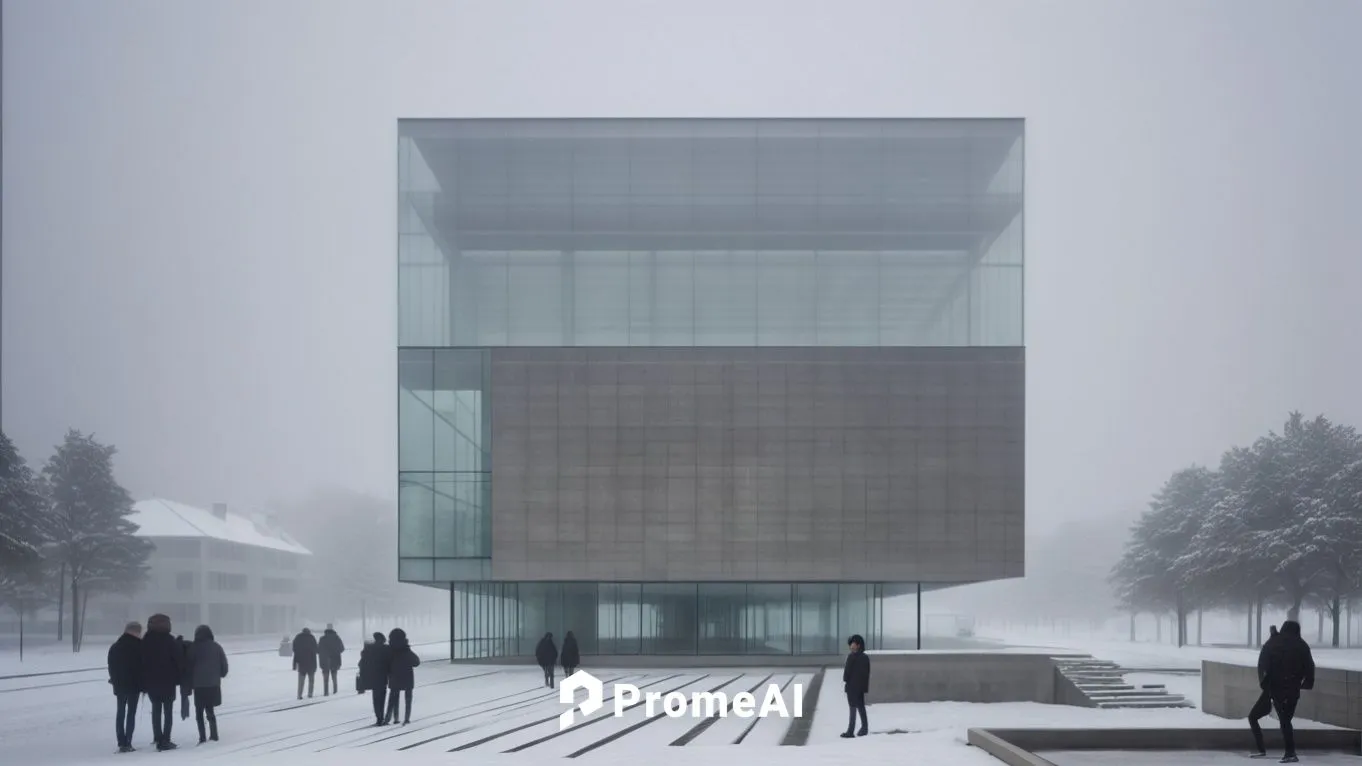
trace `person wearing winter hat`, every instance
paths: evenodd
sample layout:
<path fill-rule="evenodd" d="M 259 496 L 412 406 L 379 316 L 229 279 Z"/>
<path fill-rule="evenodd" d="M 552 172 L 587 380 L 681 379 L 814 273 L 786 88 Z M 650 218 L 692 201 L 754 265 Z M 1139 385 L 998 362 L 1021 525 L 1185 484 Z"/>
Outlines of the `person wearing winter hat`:
<path fill-rule="evenodd" d="M 152 725 L 157 751 L 174 750 L 177 746 L 171 739 L 174 701 L 185 670 L 186 659 L 184 651 L 171 632 L 171 621 L 167 615 L 157 614 L 148 619 L 146 633 L 141 643 L 142 655 L 141 660 L 142 690 L 152 702 Z"/>
<path fill-rule="evenodd" d="M 222 704 L 221 681 L 227 676 L 229 667 L 224 650 L 215 640 L 214 634 L 209 626 L 201 625 L 196 628 L 191 648 L 192 682 L 196 721 L 200 745 L 210 740 L 215 742 L 219 740 L 215 709 Z M 205 716 L 208 728 L 205 732 Z"/>
<path fill-rule="evenodd" d="M 870 669 L 870 661 L 864 650 L 864 638 L 857 633 L 848 640 L 849 651 L 844 671 L 844 689 L 847 696 L 849 708 L 849 721 L 847 730 L 840 736 L 846 738 L 868 735 L 868 724 L 865 699 L 869 689 Z M 854 730 L 858 713 L 861 725 L 859 731 Z"/>
<path fill-rule="evenodd" d="M 389 692 L 387 713 L 384 718 L 385 722 L 398 723 L 399 692 L 403 693 L 405 704 L 405 714 L 401 721 L 403 725 L 410 724 L 414 683 L 414 668 L 420 665 L 421 661 L 411 648 L 404 630 L 400 628 L 394 628 L 388 636 L 389 655 L 388 688 Z"/>

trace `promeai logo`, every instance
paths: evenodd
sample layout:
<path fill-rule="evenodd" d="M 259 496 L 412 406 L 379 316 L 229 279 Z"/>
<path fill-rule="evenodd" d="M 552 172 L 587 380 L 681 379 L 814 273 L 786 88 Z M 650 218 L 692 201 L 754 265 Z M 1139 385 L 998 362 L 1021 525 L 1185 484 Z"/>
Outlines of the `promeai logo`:
<path fill-rule="evenodd" d="M 757 694 L 745 691 L 732 695 L 731 700 L 727 693 L 703 691 L 687 693 L 675 691 L 666 693 L 653 691 L 645 693 L 636 685 L 627 683 L 612 684 L 613 715 L 621 718 L 626 711 L 643 702 L 646 718 L 655 717 L 659 711 L 671 718 L 684 717 L 687 713 L 696 718 L 735 716 L 741 718 L 761 717 L 802 718 L 803 687 L 800 683 L 793 686 L 793 709 L 787 705 L 780 684 L 768 683 L 758 707 Z M 559 688 L 560 702 L 570 707 L 559 718 L 559 730 L 565 730 L 575 724 L 579 709 L 584 719 L 605 706 L 605 689 L 602 681 L 584 670 L 579 670 L 562 681 Z M 586 699 L 579 703 L 575 699 L 578 688 L 586 691 Z"/>

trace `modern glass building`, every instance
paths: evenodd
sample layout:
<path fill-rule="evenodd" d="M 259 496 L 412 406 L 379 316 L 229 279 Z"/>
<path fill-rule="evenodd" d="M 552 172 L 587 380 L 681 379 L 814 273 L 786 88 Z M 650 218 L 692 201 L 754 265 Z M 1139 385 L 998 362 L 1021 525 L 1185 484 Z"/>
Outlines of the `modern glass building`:
<path fill-rule="evenodd" d="M 574 631 L 585 655 L 830 655 L 854 632 L 879 645 L 884 599 L 927 588 L 1024 574 L 1023 123 L 1019 120 L 523 120 L 404 120 L 399 123 L 399 579 L 450 588 L 455 659 L 529 654 L 542 633 Z"/>

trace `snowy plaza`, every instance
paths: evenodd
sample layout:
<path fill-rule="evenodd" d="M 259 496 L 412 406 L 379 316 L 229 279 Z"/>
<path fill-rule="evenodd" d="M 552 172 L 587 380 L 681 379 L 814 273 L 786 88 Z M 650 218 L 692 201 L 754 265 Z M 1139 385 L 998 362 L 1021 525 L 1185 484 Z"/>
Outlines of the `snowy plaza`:
<path fill-rule="evenodd" d="M 411 725 L 374 728 L 369 696 L 354 693 L 354 665 L 341 669 L 341 693 L 295 700 L 288 660 L 258 643 L 227 642 L 232 671 L 224 682 L 224 705 L 218 710 L 222 741 L 197 746 L 193 719 L 174 721 L 179 751 L 154 757 L 171 760 L 305 764 L 358 762 L 379 757 L 391 763 L 541 763 L 546 758 L 585 758 L 597 763 L 691 763 L 713 758 L 717 748 L 737 748 L 762 763 L 803 763 L 984 764 L 1002 762 L 966 742 L 968 729 L 1235 729 L 1243 732 L 1243 752 L 1178 753 L 1178 763 L 1213 764 L 1241 758 L 1251 744 L 1243 722 L 1205 714 L 1200 709 L 1201 679 L 1192 673 L 1202 659 L 1248 664 L 1255 658 L 1251 650 L 1200 648 L 1090 640 L 1049 647 L 1013 647 L 999 652 L 1083 652 L 1120 661 L 1131 684 L 1160 684 L 1189 701 L 1189 708 L 1110 709 L 1034 703 L 875 703 L 872 683 L 869 736 L 850 741 L 838 738 L 847 722 L 839 667 L 803 670 L 795 668 L 602 668 L 593 671 L 607 684 L 634 684 L 645 693 L 738 693 L 776 683 L 788 696 L 798 686 L 809 690 L 818 672 L 827 672 L 819 698 L 805 697 L 803 710 L 811 719 L 805 744 L 782 748 L 792 721 L 775 717 L 645 716 L 642 701 L 615 718 L 613 703 L 562 732 L 557 720 L 565 708 L 532 665 L 449 664 L 447 643 L 416 645 L 425 661 L 418 670 Z M 80 764 L 153 756 L 148 705 L 139 708 L 134 754 L 114 755 L 113 704 L 99 650 L 91 648 L 77 655 L 50 647 L 30 654 L 21 665 L 12 651 L 0 656 L 0 698 L 4 713 L 0 734 L 8 762 L 26 764 Z M 1168 754 L 1088 751 L 1040 754 L 1058 766 L 1167 764 Z M 1362 650 L 1321 650 L 1320 663 L 1362 670 Z M 1356 756 L 1303 753 L 1311 764 L 1353 763 Z M 1298 720 L 1298 729 L 1322 728 L 1321 724 Z"/>

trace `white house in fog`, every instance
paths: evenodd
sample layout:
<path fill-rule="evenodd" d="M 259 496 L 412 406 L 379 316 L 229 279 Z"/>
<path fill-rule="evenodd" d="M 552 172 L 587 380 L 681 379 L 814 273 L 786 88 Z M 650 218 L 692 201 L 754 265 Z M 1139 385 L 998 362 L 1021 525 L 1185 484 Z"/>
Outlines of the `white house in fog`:
<path fill-rule="evenodd" d="M 149 615 L 162 612 L 170 617 L 177 633 L 188 635 L 198 623 L 210 624 L 217 635 L 292 634 L 299 625 L 301 597 L 310 551 L 280 528 L 270 513 L 239 511 L 217 503 L 209 510 L 158 498 L 138 501 L 128 519 L 139 527 L 136 534 L 153 542 L 156 547 L 149 560 L 150 574 L 145 589 L 131 598 L 106 597 L 97 608 L 92 599 L 86 630 L 95 629 L 95 619 L 106 630 L 131 618 L 144 622 Z"/>

